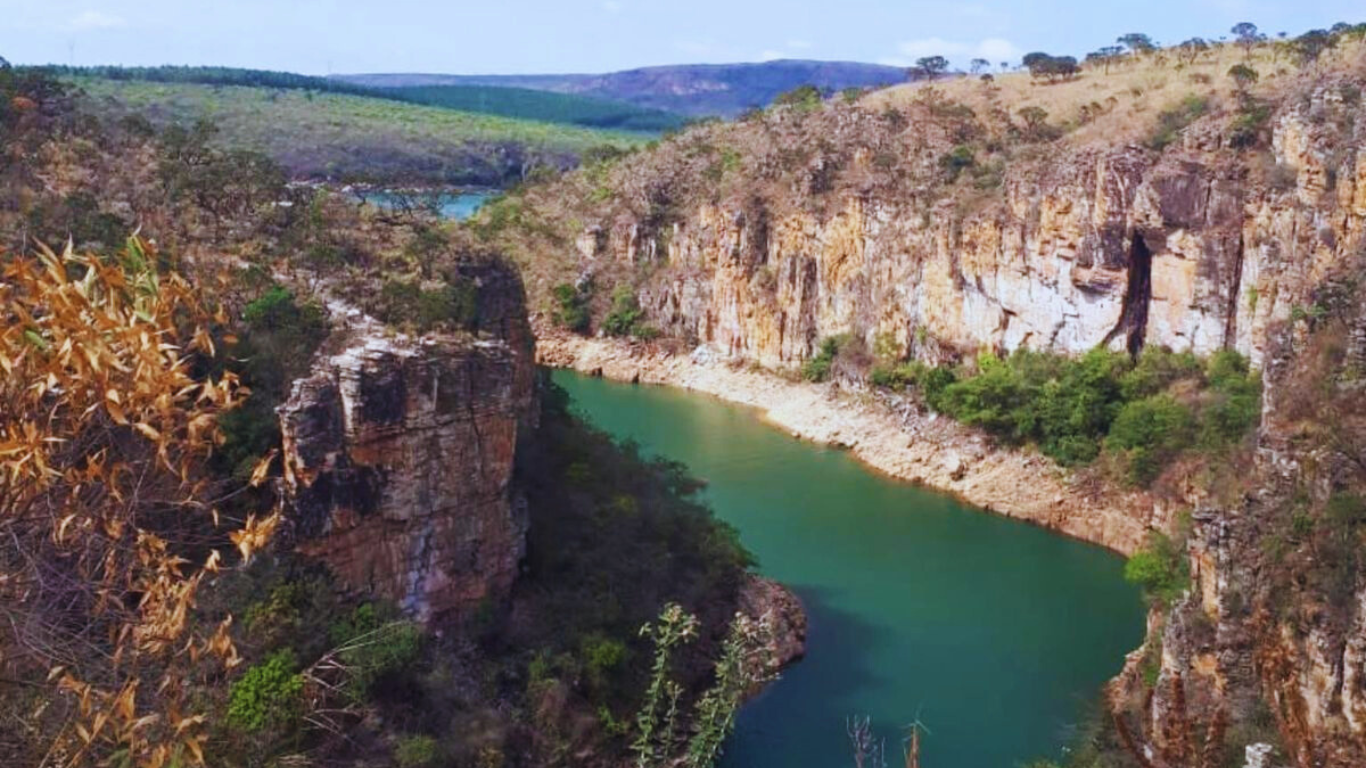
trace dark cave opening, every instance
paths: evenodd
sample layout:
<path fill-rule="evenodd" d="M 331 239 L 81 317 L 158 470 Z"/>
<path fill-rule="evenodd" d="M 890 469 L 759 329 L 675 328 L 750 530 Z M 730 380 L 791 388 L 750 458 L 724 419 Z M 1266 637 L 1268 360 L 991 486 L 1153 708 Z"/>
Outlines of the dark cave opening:
<path fill-rule="evenodd" d="M 1151 282 L 1152 266 L 1152 254 L 1142 236 L 1135 233 L 1130 250 L 1128 262 L 1127 282 L 1120 319 L 1106 339 L 1106 345 L 1121 333 L 1125 335 L 1125 346 L 1130 355 L 1137 356 L 1143 349 L 1146 333 L 1152 290 Z"/>
<path fill-rule="evenodd" d="M 1151 279 L 1152 269 L 1152 254 L 1141 235 L 1135 234 L 1131 250 L 1124 312 L 1125 316 L 1123 326 L 1127 332 L 1126 347 L 1130 354 L 1136 356 L 1141 352 L 1145 340 L 1152 289 Z"/>

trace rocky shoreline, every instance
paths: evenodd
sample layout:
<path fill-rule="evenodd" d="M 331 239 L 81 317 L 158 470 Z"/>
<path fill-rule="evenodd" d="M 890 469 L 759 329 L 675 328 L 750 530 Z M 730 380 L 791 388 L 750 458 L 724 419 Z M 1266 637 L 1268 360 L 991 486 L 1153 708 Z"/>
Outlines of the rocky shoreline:
<path fill-rule="evenodd" d="M 1151 528 L 1165 529 L 1177 509 L 1146 493 L 1117 491 L 1085 482 L 1040 454 L 996 446 L 982 433 L 920 409 L 904 398 L 840 389 L 837 385 L 794 382 L 758 368 L 732 364 L 703 347 L 688 355 L 676 354 L 656 344 L 584 337 L 539 328 L 535 358 L 540 365 L 573 370 L 618 381 L 676 386 L 759 409 L 763 418 L 796 437 L 847 449 L 864 464 L 892 477 L 951 494 L 972 505 L 1130 555 L 1143 544 Z"/>

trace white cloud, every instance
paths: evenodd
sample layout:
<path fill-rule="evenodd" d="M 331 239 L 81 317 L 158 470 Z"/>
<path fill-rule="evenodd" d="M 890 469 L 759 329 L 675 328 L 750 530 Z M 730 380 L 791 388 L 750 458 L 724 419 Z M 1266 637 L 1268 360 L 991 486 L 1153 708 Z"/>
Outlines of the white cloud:
<path fill-rule="evenodd" d="M 624 4 L 618 0 L 604 0 L 601 4 L 601 8 L 606 12 L 615 14 L 621 12 L 624 8 Z"/>
<path fill-rule="evenodd" d="M 126 20 L 118 16 L 94 10 L 86 10 L 75 17 L 68 25 L 70 29 L 78 31 L 108 29 L 120 28 L 128 26 Z"/>
<path fill-rule="evenodd" d="M 786 41 L 785 47 L 789 49 L 798 50 L 806 50 L 813 47 L 813 43 L 807 40 L 801 39 L 790 39 Z"/>
<path fill-rule="evenodd" d="M 988 59 L 994 65 L 1002 61 L 1013 61 L 1022 55 L 1022 51 L 1010 41 L 1000 38 L 988 38 L 974 43 L 946 40 L 936 37 L 899 42 L 895 55 L 881 58 L 881 63 L 896 66 L 912 66 L 917 59 L 928 56 L 943 56 L 951 61 L 955 66 L 966 67 L 971 59 L 978 58 Z"/>
<path fill-rule="evenodd" d="M 771 61 L 789 58 L 787 54 L 782 51 L 769 49 L 759 54 L 758 59 L 761 61 Z"/>

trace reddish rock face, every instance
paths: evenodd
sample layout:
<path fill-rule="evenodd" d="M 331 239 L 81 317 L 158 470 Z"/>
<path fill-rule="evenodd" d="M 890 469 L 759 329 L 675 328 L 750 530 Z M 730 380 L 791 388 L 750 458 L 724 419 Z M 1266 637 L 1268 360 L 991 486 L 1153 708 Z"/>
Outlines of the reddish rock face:
<path fill-rule="evenodd" d="M 421 619 L 472 609 L 488 598 L 500 597 L 510 588 L 525 548 L 526 512 L 510 486 L 519 431 L 532 420 L 535 404 L 533 363 L 523 320 L 520 331 L 495 340 L 450 336 L 395 340 L 370 337 L 319 363 L 313 376 L 296 383 L 290 400 L 280 409 L 285 459 L 285 486 L 290 508 L 290 541 L 299 552 L 325 561 L 338 578 L 355 590 L 398 603 L 406 613 Z"/>

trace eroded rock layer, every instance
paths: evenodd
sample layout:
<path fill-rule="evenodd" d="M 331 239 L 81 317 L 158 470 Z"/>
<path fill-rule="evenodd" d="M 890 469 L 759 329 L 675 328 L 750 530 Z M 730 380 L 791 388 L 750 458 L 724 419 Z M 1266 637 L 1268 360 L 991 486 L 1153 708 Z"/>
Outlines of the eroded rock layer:
<path fill-rule="evenodd" d="M 510 486 L 519 434 L 534 422 L 535 380 L 530 341 L 518 287 L 506 302 L 486 297 L 497 284 L 484 281 L 479 299 L 485 334 L 434 335 L 415 340 L 363 334 L 342 351 L 318 362 L 311 377 L 296 382 L 290 400 L 280 409 L 291 542 L 302 553 L 321 559 L 350 587 L 392 601 L 419 619 L 467 610 L 510 589 L 525 546 L 526 510 Z M 516 280 L 506 275 L 504 289 Z"/>

